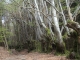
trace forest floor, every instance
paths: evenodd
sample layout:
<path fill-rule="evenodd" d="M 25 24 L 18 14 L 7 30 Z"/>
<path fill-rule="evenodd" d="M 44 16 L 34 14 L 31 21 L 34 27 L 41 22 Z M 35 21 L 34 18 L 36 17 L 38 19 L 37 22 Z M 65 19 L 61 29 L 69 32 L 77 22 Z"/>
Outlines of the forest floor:
<path fill-rule="evenodd" d="M 18 52 L 13 49 L 10 51 L 8 51 L 2 47 L 0 47 L 0 60 L 69 60 L 65 58 L 67 57 L 63 56 L 56 56 L 53 54 L 40 53 L 36 52 L 32 52 L 28 53 L 27 50 L 24 50 L 20 52 Z"/>

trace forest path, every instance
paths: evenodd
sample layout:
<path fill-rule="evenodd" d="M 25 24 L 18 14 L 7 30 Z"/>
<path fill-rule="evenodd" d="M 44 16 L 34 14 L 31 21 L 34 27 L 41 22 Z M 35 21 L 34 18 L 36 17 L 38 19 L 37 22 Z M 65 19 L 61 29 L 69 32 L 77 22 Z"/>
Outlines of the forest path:
<path fill-rule="evenodd" d="M 0 47 L 0 60 L 68 60 L 64 57 L 66 56 L 55 56 L 52 54 L 41 53 L 35 52 L 27 53 L 26 50 L 25 50 L 21 52 L 17 52 L 15 51 L 14 53 L 14 49 L 12 53 L 9 52 L 11 51 L 8 51 L 2 47 Z"/>

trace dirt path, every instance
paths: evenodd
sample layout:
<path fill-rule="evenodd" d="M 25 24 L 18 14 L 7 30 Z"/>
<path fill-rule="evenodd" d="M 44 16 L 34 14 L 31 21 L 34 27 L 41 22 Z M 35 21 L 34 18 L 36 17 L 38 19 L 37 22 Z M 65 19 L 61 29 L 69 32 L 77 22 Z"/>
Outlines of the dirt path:
<path fill-rule="evenodd" d="M 68 60 L 64 57 L 66 56 L 54 56 L 53 54 L 39 53 L 35 52 L 29 53 L 25 52 L 27 51 L 25 50 L 21 52 L 14 52 L 14 49 L 12 53 L 11 53 L 3 48 L 4 47 L 0 47 L 0 60 Z"/>

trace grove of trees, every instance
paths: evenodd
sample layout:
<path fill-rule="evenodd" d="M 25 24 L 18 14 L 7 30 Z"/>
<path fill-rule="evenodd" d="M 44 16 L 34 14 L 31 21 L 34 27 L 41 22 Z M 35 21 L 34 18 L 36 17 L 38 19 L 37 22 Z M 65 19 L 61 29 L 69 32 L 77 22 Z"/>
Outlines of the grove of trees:
<path fill-rule="evenodd" d="M 28 49 L 28 53 L 29 52 L 33 50 L 40 52 L 47 52 L 45 53 L 53 51 L 54 49 L 58 52 L 64 53 L 64 54 L 68 53 L 69 57 L 72 58 L 80 58 L 79 56 L 80 52 L 80 0 L 0 0 L 0 45 L 4 46 L 7 49 L 15 49 L 20 51 L 20 50 L 24 49 Z M 71 54 L 74 53 L 75 53 L 75 56 L 72 57 Z"/>

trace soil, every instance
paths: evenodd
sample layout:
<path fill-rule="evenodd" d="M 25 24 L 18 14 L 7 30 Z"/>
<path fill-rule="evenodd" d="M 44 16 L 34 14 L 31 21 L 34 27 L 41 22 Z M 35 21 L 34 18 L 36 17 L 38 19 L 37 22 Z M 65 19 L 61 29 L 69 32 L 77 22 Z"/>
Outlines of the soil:
<path fill-rule="evenodd" d="M 20 52 L 18 52 L 14 49 L 11 49 L 11 51 L 8 51 L 2 47 L 0 47 L 0 60 L 69 60 L 65 58 L 67 57 L 63 56 L 56 56 L 53 54 L 40 53 L 36 52 L 32 52 L 28 53 L 26 49 Z"/>

